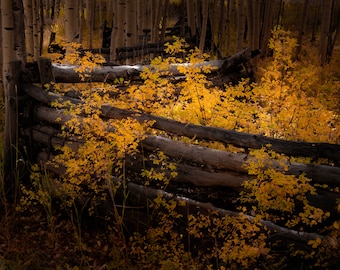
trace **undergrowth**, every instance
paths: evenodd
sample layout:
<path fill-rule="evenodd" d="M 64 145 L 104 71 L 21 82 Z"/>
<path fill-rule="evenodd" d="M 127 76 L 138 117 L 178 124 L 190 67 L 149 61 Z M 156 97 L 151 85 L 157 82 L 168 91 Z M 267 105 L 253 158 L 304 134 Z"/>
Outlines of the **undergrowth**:
<path fill-rule="evenodd" d="M 61 135 L 68 143 L 54 150 L 55 157 L 46 165 L 49 169 L 32 164 L 29 183 L 20 184 L 21 200 L 10 212 L 2 213 L 6 217 L 0 236 L 0 269 L 43 269 L 49 267 L 63 269 L 284 269 L 289 263 L 299 261 L 298 267 L 322 267 L 331 269 L 334 265 L 332 260 L 339 255 L 340 220 L 335 217 L 334 222 L 323 225 L 330 217 L 330 213 L 311 205 L 307 196 L 316 194 L 318 188 L 304 175 L 295 176 L 285 174 L 290 159 L 265 148 L 248 152 L 253 158 L 246 166 L 249 176 L 239 197 L 239 215 L 222 215 L 215 211 L 190 210 L 186 200 L 169 199 L 161 193 L 142 207 L 129 205 L 132 201 L 140 198 L 131 198 L 128 186 L 131 180 L 136 180 L 141 186 L 166 191 L 177 175 L 177 163 L 160 151 L 147 154 L 140 149 L 141 141 L 150 134 L 161 134 L 152 129 L 153 122 L 141 123 L 131 118 L 119 120 L 106 118 L 101 115 L 102 106 L 111 105 L 126 109 L 163 116 L 184 122 L 249 132 L 279 138 L 318 142 L 339 143 L 339 115 L 334 108 L 339 87 L 338 79 L 319 76 L 319 69 L 311 64 L 294 62 L 292 56 L 297 43 L 288 32 L 278 29 L 273 34 L 270 44 L 273 54 L 272 61 L 263 64 L 260 79 L 252 85 L 246 79 L 237 85 L 226 85 L 224 90 L 214 86 L 207 78 L 212 68 L 202 64 L 209 57 L 196 49 L 187 53 L 183 39 L 176 39 L 175 44 L 168 44 L 166 51 L 174 56 L 165 59 L 156 57 L 142 73 L 143 85 L 129 85 L 127 90 L 123 91 L 114 85 L 88 82 L 88 73 L 104 61 L 101 57 L 88 54 L 81 56 L 77 53 L 69 54 L 65 61 L 79 65 L 78 71 L 85 83 L 78 85 L 59 85 L 51 83 L 45 86 L 60 94 L 73 90 L 82 102 L 77 105 L 66 102 L 56 102 L 52 105 L 62 110 L 70 119 L 64 122 L 60 119 Z M 315 238 L 302 246 L 291 241 L 281 244 L 275 241 L 275 236 L 262 224 L 263 219 L 299 231 L 318 229 L 319 234 L 328 234 L 327 238 Z M 177 68 L 185 77 L 181 80 L 170 75 L 174 64 L 180 64 Z M 130 168 L 141 159 L 143 165 L 138 174 Z M 212 142 L 204 142 L 204 146 L 219 147 Z M 138 223 L 143 229 L 138 231 L 134 230 Z M 184 59 L 173 55 L 186 54 Z M 187 212 L 178 211 L 187 207 Z M 196 138 L 182 138 L 191 141 Z M 50 172 L 58 172 L 59 176 Z"/>

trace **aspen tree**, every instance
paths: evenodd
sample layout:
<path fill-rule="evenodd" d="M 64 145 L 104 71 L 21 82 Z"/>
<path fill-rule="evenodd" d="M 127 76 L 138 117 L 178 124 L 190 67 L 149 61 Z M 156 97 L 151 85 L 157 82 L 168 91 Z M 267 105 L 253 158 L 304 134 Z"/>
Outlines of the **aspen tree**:
<path fill-rule="evenodd" d="M 33 58 L 34 56 L 34 47 L 33 28 L 33 13 L 32 0 L 24 0 L 24 5 L 25 25 L 25 34 L 27 42 L 26 44 L 27 46 L 27 55 L 29 58 Z"/>
<path fill-rule="evenodd" d="M 304 0 L 303 9 L 302 16 L 301 14 L 301 19 L 299 27 L 298 41 L 298 45 L 296 51 L 296 57 L 299 57 L 303 40 L 303 37 L 305 33 L 305 31 L 307 20 L 307 13 L 309 4 L 309 0 Z"/>
<path fill-rule="evenodd" d="M 159 28 L 161 17 L 162 3 L 164 2 L 161 0 L 153 0 L 151 14 L 153 14 L 152 29 L 151 36 L 152 42 L 158 42 L 159 40 Z"/>
<path fill-rule="evenodd" d="M 165 38 L 165 34 L 167 25 L 169 9 L 170 4 L 170 0 L 165 0 L 163 11 L 161 28 L 160 41 L 163 42 Z"/>
<path fill-rule="evenodd" d="M 2 31 L 2 42 L 3 64 L 3 68 L 2 70 L 3 74 L 3 78 L 5 79 L 9 69 L 9 63 L 15 59 L 14 46 L 14 26 L 12 6 L 12 0 L 8 0 L 6 1 L 1 1 L 1 9 Z"/>
<path fill-rule="evenodd" d="M 205 43 L 207 29 L 208 19 L 209 9 L 208 11 L 209 5 L 209 1 L 207 0 L 203 0 L 202 3 L 202 24 L 200 36 L 199 49 L 202 53 L 204 51 L 204 47 Z"/>
<path fill-rule="evenodd" d="M 126 15 L 126 2 L 125 0 L 121 0 L 117 2 L 115 2 L 114 9 L 113 27 L 111 37 L 111 45 L 110 49 L 111 53 L 110 57 L 111 61 L 116 61 L 116 48 L 121 47 L 125 46 L 125 38 L 124 38 L 126 31 L 126 27 L 125 23 L 126 19 L 125 13 Z"/>
<path fill-rule="evenodd" d="M 16 56 L 16 59 L 21 61 L 23 65 L 25 65 L 27 61 L 26 47 L 25 32 L 24 16 L 22 16 L 24 13 L 24 9 L 22 0 L 13 0 L 13 10 L 14 32 L 15 32 L 14 39 L 14 48 Z"/>
<path fill-rule="evenodd" d="M 243 37 L 245 29 L 245 11 L 244 0 L 238 0 L 237 15 L 237 36 L 236 47 L 236 51 L 240 51 L 243 47 Z"/>
<path fill-rule="evenodd" d="M 126 5 L 127 5 L 125 19 L 126 28 L 125 39 L 125 46 L 129 47 L 137 44 L 137 1 L 135 0 L 127 0 Z M 133 58 L 129 58 L 131 59 L 126 59 L 126 64 L 132 64 L 135 59 Z"/>
<path fill-rule="evenodd" d="M 41 24 L 41 20 L 39 6 L 40 6 L 39 2 L 41 2 L 38 0 L 32 0 L 33 21 L 33 47 L 34 51 L 33 58 L 34 61 L 37 61 L 40 55 L 41 50 L 40 45 L 40 40 L 39 38 L 41 34 L 40 30 L 41 30 L 40 26 Z"/>
<path fill-rule="evenodd" d="M 78 1 L 72 0 L 65 0 L 65 21 L 66 39 L 67 43 L 76 42 L 78 43 L 79 39 L 79 24 L 78 19 L 79 17 L 78 10 L 79 4 L 78 6 Z"/>
<path fill-rule="evenodd" d="M 324 0 L 323 3 L 322 13 L 321 24 L 320 40 L 319 43 L 320 43 L 319 48 L 319 54 L 320 64 L 323 65 L 330 61 L 328 51 L 331 39 L 331 22 L 332 14 L 333 0 Z"/>
<path fill-rule="evenodd" d="M 187 15 L 188 21 L 189 33 L 190 31 L 191 36 L 195 36 L 196 34 L 195 16 L 194 7 L 192 0 L 186 0 Z"/>
<path fill-rule="evenodd" d="M 92 48 L 93 34 L 93 30 L 92 23 L 94 8 L 93 1 L 89 0 L 87 0 L 86 3 L 86 24 L 88 36 L 87 35 L 88 41 L 88 45 L 91 49 Z"/>
<path fill-rule="evenodd" d="M 273 27 L 274 12 L 274 1 L 268 0 L 264 0 L 264 12 L 263 12 L 261 21 L 258 23 L 262 24 L 260 35 L 260 43 L 258 48 L 262 49 L 261 50 L 261 56 L 264 57 L 268 54 L 268 50 L 269 50 L 268 46 L 268 42 L 271 36 L 271 31 Z"/>

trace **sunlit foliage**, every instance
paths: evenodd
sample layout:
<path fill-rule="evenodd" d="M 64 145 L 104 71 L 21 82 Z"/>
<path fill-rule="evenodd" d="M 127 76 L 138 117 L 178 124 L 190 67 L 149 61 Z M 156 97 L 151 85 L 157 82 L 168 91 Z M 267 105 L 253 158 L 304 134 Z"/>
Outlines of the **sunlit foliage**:
<path fill-rule="evenodd" d="M 151 131 L 152 122 L 140 123 L 130 117 L 122 120 L 106 119 L 101 114 L 103 106 L 111 105 L 126 109 L 163 116 L 184 122 L 254 133 L 285 139 L 339 143 L 339 116 L 325 96 L 320 100 L 318 94 L 313 93 L 319 82 L 317 70 L 311 63 L 306 69 L 293 60 L 296 43 L 290 33 L 278 28 L 270 41 L 270 48 L 273 52 L 272 61 L 263 64 L 259 80 L 251 85 L 246 79 L 235 85 L 226 85 L 224 90 L 214 86 L 208 77 L 213 68 L 204 64 L 208 56 L 195 49 L 188 51 L 183 39 L 177 38 L 173 44 L 167 44 L 166 52 L 171 56 L 167 58 L 156 57 L 141 74 L 143 84 L 130 84 L 125 91 L 118 90 L 115 86 L 102 83 L 92 83 L 73 85 L 48 85 L 61 95 L 72 89 L 80 100 L 78 105 L 56 102 L 52 105 L 62 110 L 65 115 L 70 116 L 70 120 L 61 123 L 61 136 L 73 142 L 56 149 L 56 156 L 48 165 L 63 171 L 59 179 L 52 179 L 48 174 L 41 173 L 35 164 L 32 168 L 30 185 L 21 185 L 22 198 L 18 210 L 29 211 L 31 206 L 41 205 L 49 217 L 53 216 L 52 197 L 57 196 L 61 200 L 63 209 L 70 212 L 81 252 L 85 252 L 86 248 L 82 242 L 81 216 L 76 205 L 85 200 L 81 207 L 93 215 L 97 204 L 109 202 L 113 205 L 115 218 L 103 217 L 110 225 L 109 235 L 118 233 L 120 237 L 113 237 L 121 246 L 98 244 L 113 259 L 130 261 L 140 269 L 255 269 L 264 261 L 271 261 L 278 258 L 271 254 L 267 229 L 260 223 L 263 219 L 298 230 L 309 229 L 322 225 L 330 214 L 310 204 L 308 196 L 316 194 L 316 189 L 305 175 L 287 175 L 290 159 L 265 148 L 248 152 L 253 157 L 246 166 L 251 179 L 244 184 L 240 199 L 240 216 L 221 216 L 216 213 L 198 213 L 185 215 L 178 212 L 179 202 L 173 199 L 167 199 L 160 195 L 155 199 L 148 202 L 147 211 L 149 223 L 146 232 L 134 232 L 129 239 L 125 239 L 124 215 L 125 203 L 129 195 L 125 184 L 135 176 L 141 184 L 165 190 L 177 176 L 176 162 L 159 150 L 145 156 L 140 150 L 140 143 Z M 305 250 L 294 249 L 295 254 L 307 259 L 320 253 L 320 260 L 315 260 L 315 266 L 324 266 L 327 260 L 325 254 L 334 254 L 339 244 L 339 219 L 324 231 L 330 232 L 330 242 L 318 238 L 308 242 L 313 255 L 308 254 Z M 88 81 L 90 72 L 104 62 L 101 57 L 86 53 L 82 57 L 75 46 L 74 52 L 68 47 L 69 54 L 63 61 L 77 66 L 76 70 L 84 81 Z M 128 175 L 126 164 L 128 158 L 136 159 L 142 156 L 143 166 L 139 174 Z M 118 212 L 115 197 L 118 188 L 124 192 L 122 210 Z M 194 255 L 191 251 L 196 248 L 195 243 L 205 243 Z M 174 77 L 172 71 L 176 67 L 182 76 Z M 205 146 L 216 147 L 213 142 L 204 142 Z M 172 138 L 189 141 L 193 138 Z M 52 228 L 55 220 L 51 217 L 50 222 Z M 333 84 L 329 78 L 328 88 Z"/>

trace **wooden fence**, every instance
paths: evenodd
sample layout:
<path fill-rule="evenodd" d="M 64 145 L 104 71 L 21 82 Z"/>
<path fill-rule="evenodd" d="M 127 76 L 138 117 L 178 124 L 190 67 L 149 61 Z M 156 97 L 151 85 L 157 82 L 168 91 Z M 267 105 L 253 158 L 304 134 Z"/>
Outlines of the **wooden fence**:
<path fill-rule="evenodd" d="M 229 190 L 238 193 L 244 180 L 250 177 L 242 165 L 253 158 L 246 153 L 251 148 L 258 149 L 270 143 L 272 150 L 291 156 L 297 156 L 330 159 L 335 166 L 313 164 L 289 163 L 287 173 L 297 175 L 304 173 L 315 183 L 326 184 L 336 187 L 340 187 L 340 145 L 321 143 L 296 142 L 270 138 L 264 136 L 237 132 L 232 130 L 181 123 L 170 119 L 121 109 L 110 106 L 103 106 L 101 111 L 102 117 L 120 119 L 130 117 L 142 122 L 146 120 L 154 120 L 153 128 L 178 136 L 194 137 L 199 140 L 217 141 L 226 145 L 232 145 L 245 149 L 244 153 L 235 153 L 218 150 L 174 140 L 161 136 L 147 135 L 140 145 L 144 152 L 148 152 L 158 148 L 171 158 L 181 158 L 181 163 L 177 165 L 178 176 L 174 180 L 173 187 L 178 184 L 179 189 L 172 195 L 164 192 L 165 196 L 174 196 L 179 199 L 176 194 L 183 194 L 183 186 L 197 187 L 202 193 L 204 189 Z M 52 65 L 48 59 L 40 59 L 39 64 L 39 75 L 36 69 L 25 69 L 20 71 L 17 63 L 13 63 L 12 74 L 14 90 L 7 104 L 11 115 L 16 115 L 15 119 L 11 118 L 11 127 L 7 129 L 5 154 L 6 160 L 5 166 L 7 187 L 13 186 L 13 172 L 18 172 L 22 157 L 18 157 L 18 149 L 27 153 L 26 158 L 33 162 L 40 162 L 45 163 L 53 157 L 53 147 L 68 144 L 67 139 L 59 136 L 58 126 L 69 119 L 62 110 L 51 107 L 51 102 L 58 100 L 78 104 L 82 101 L 74 97 L 60 96 L 43 88 L 41 85 L 50 81 L 72 83 L 80 82 L 79 77 L 71 66 Z M 91 81 L 102 81 L 119 77 L 127 77 L 134 80 L 138 78 L 143 66 L 110 66 L 94 72 L 91 77 Z M 335 212 L 336 199 L 340 197 L 337 193 L 328 192 L 317 196 L 311 196 L 311 201 L 328 211 Z M 231 58 L 213 62 L 217 73 L 228 67 L 242 64 L 248 67 L 249 58 L 243 56 L 250 51 L 244 51 L 242 57 Z M 320 235 L 300 233 L 263 221 L 266 226 L 291 238 L 298 238 L 303 240 L 314 239 Z M 190 206 L 203 208 L 207 210 L 217 210 L 222 214 L 236 215 L 238 213 L 213 206 L 210 202 L 199 202 L 190 197 L 191 193 L 186 191 L 185 195 Z M 141 192 L 145 195 L 145 190 L 153 196 L 159 191 L 133 183 L 131 178 L 128 185 L 132 195 Z M 142 165 L 142 157 L 138 157 L 128 169 L 139 171 Z M 57 173 L 63 173 L 53 168 L 49 168 Z M 177 70 L 175 65 L 173 71 Z"/>

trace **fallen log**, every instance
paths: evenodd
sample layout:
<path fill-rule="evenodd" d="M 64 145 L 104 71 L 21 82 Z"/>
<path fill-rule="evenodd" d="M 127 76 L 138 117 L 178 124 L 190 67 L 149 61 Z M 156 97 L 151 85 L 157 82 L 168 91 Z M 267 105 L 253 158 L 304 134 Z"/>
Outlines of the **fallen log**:
<path fill-rule="evenodd" d="M 123 78 L 133 80 L 140 80 L 139 74 L 146 68 L 150 68 L 153 69 L 153 67 L 148 65 L 118 65 L 116 66 L 103 66 L 96 68 L 90 72 L 85 81 L 98 82 L 108 82 L 113 83 L 118 78 Z M 229 73 L 238 66 L 249 61 L 252 57 L 251 49 L 247 48 L 226 59 L 206 61 L 193 65 L 200 68 L 205 67 L 210 67 L 212 71 L 221 71 L 220 73 L 227 75 Z M 76 71 L 78 67 L 74 65 L 52 64 L 48 58 L 43 58 L 38 62 L 46 62 L 43 64 L 39 64 L 46 70 L 49 64 L 52 71 L 54 80 L 56 83 L 75 83 L 83 81 Z M 178 67 L 188 67 L 192 65 L 191 63 L 181 63 L 177 64 L 171 64 L 168 71 L 174 76 L 180 76 L 184 74 L 179 71 Z"/>
<path fill-rule="evenodd" d="M 148 121 L 154 121 L 153 128 L 165 131 L 180 136 L 184 136 L 200 140 L 217 141 L 226 145 L 231 144 L 237 147 L 248 149 L 259 149 L 269 144 L 271 145 L 271 150 L 290 156 L 299 156 L 315 158 L 326 158 L 335 162 L 336 165 L 340 163 L 340 145 L 325 143 L 317 143 L 290 141 L 279 139 L 270 138 L 265 136 L 253 134 L 243 133 L 231 130 L 227 130 L 220 128 L 203 126 L 187 123 L 182 123 L 174 120 L 142 113 L 121 109 L 107 105 L 101 107 L 103 117 L 121 119 L 130 117 L 136 119 L 141 122 Z M 45 90 L 33 85 L 26 85 L 25 88 L 27 94 L 36 100 L 44 103 L 49 104 L 58 100 L 62 101 L 69 101 L 75 104 L 83 103 L 78 99 L 61 96 Z"/>
<path fill-rule="evenodd" d="M 199 164 L 205 167 L 212 168 L 219 171 L 237 171 L 235 172 L 246 174 L 247 170 L 244 168 L 244 164 L 251 162 L 253 157 L 243 153 L 233 153 L 185 143 L 169 139 L 164 137 L 148 135 L 141 143 L 143 148 L 150 150 L 158 149 L 162 151 L 167 155 L 174 158 L 187 161 L 193 163 Z M 277 162 L 273 160 L 272 162 L 277 170 L 281 170 L 283 173 L 292 174 L 297 176 L 303 173 L 305 173 L 308 178 L 312 179 L 315 183 L 340 185 L 340 168 L 331 166 L 312 164 L 292 163 L 286 164 L 288 168 L 285 172 Z M 40 106 L 36 106 L 35 111 L 35 115 L 40 120 L 55 124 L 60 124 L 64 123 L 73 117 L 65 114 L 63 110 Z"/>
<path fill-rule="evenodd" d="M 251 221 L 255 221 L 255 217 L 248 215 L 241 214 L 241 213 L 224 209 L 215 207 L 212 203 L 204 203 L 181 196 L 177 196 L 162 190 L 158 190 L 150 187 L 139 185 L 132 182 L 125 183 L 129 193 L 128 199 L 132 198 L 138 198 L 138 206 L 143 205 L 147 206 L 149 202 L 155 199 L 160 196 L 168 200 L 175 200 L 177 203 L 176 211 L 186 217 L 190 213 L 196 213 L 198 212 L 209 215 L 211 213 L 218 213 L 221 217 L 225 216 L 240 217 L 242 216 Z M 318 238 L 322 239 L 326 238 L 324 236 L 316 233 L 301 232 L 285 228 L 277 225 L 272 222 L 263 220 L 259 220 L 260 224 L 265 227 L 273 233 L 277 234 L 281 237 L 290 239 L 294 241 L 306 243 L 310 240 L 314 240 Z M 114 178 L 114 182 L 121 183 L 120 179 Z"/>
<path fill-rule="evenodd" d="M 141 205 L 148 206 L 150 201 L 160 196 L 167 200 L 175 200 L 177 204 L 176 210 L 181 214 L 185 216 L 191 213 L 198 213 L 198 212 L 209 215 L 211 212 L 218 213 L 221 217 L 226 216 L 240 217 L 241 215 L 251 221 L 255 221 L 255 217 L 248 215 L 241 214 L 241 213 L 225 209 L 215 207 L 213 204 L 200 202 L 183 196 L 177 196 L 167 192 L 142 185 L 139 185 L 129 181 L 125 181 L 125 186 L 128 192 L 127 202 L 140 207 Z M 257 221 L 263 226 L 270 230 L 273 234 L 277 234 L 280 237 L 290 239 L 297 242 L 307 243 L 310 240 L 314 240 L 319 238 L 324 240 L 325 236 L 315 233 L 300 232 L 276 225 L 273 222 L 262 220 Z M 37 156 L 40 158 L 41 163 L 45 165 L 47 169 L 52 171 L 57 174 L 63 174 L 65 170 L 61 167 L 56 167 L 46 164 L 46 153 L 41 153 Z M 120 184 L 122 180 L 114 177 L 112 178 L 116 183 Z M 119 192 L 115 193 L 119 195 Z"/>
<path fill-rule="evenodd" d="M 245 179 L 249 177 L 245 174 L 241 174 L 230 171 L 216 172 L 213 170 L 206 170 L 198 165 L 196 167 L 183 164 L 176 164 L 176 169 L 178 176 L 172 181 L 184 183 L 190 183 L 196 186 L 204 187 L 213 186 L 218 186 L 231 188 L 235 190 L 241 190 L 241 186 Z M 52 153 L 54 148 L 66 145 L 75 151 L 79 148 L 82 143 L 71 138 L 63 138 L 58 135 L 58 130 L 48 126 L 38 125 L 25 131 L 25 135 L 31 136 L 33 140 L 45 145 L 49 153 Z M 142 169 L 151 168 L 152 165 L 145 162 L 143 156 L 138 156 L 127 160 L 127 169 L 140 173 Z M 40 159 L 47 161 L 48 157 L 42 158 L 45 154 L 40 153 Z M 145 165 L 150 165 L 146 167 Z"/>

